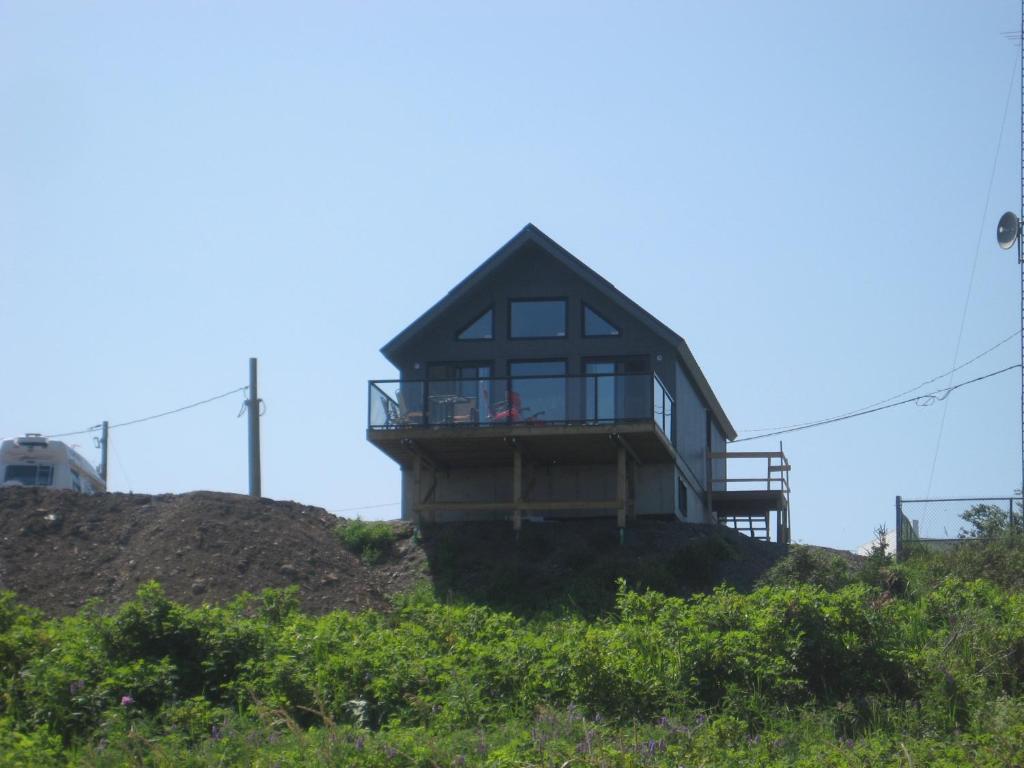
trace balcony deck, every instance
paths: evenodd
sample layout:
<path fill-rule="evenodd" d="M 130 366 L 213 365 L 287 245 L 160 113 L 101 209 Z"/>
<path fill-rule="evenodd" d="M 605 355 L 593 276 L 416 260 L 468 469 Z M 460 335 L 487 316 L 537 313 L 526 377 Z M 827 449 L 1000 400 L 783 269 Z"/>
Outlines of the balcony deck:
<path fill-rule="evenodd" d="M 775 529 L 777 542 L 788 543 L 790 539 L 790 496 L 789 473 L 791 468 L 780 443 L 779 451 L 761 452 L 719 452 L 710 454 L 710 460 L 732 460 L 736 462 L 766 461 L 765 474 L 752 477 L 726 475 L 726 479 L 714 481 L 710 494 L 710 505 L 719 522 L 755 538 L 771 540 L 771 513 L 776 512 Z"/>
<path fill-rule="evenodd" d="M 537 463 L 590 464 L 616 463 L 618 447 L 623 446 L 638 463 L 674 461 L 671 434 L 674 401 L 655 373 L 641 374 L 609 374 L 416 381 L 369 381 L 367 439 L 404 467 L 411 467 L 418 458 L 436 466 L 471 467 L 509 465 L 516 445 Z"/>
<path fill-rule="evenodd" d="M 407 426 L 394 429 L 367 429 L 367 439 L 403 467 L 411 468 L 418 457 L 437 467 L 482 467 L 511 465 L 516 445 L 535 463 L 560 464 L 616 464 L 619 445 L 624 445 L 636 460 L 642 463 L 674 462 L 674 448 L 654 420 L 628 422 L 588 424 L 559 424 L 522 422 L 506 424 L 472 425 Z"/>

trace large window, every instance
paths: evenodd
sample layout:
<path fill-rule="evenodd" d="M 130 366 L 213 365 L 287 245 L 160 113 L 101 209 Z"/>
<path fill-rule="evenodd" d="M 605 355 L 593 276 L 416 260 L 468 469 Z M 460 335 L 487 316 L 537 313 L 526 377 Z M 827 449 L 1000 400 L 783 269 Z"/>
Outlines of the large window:
<path fill-rule="evenodd" d="M 491 368 L 490 363 L 452 363 L 430 364 L 427 369 L 428 381 L 428 419 L 431 424 L 461 423 L 468 424 L 485 420 L 490 408 Z"/>
<path fill-rule="evenodd" d="M 494 316 L 493 309 L 488 309 L 474 320 L 457 334 L 457 340 L 489 340 L 494 338 Z"/>
<path fill-rule="evenodd" d="M 567 335 L 567 303 L 565 299 L 545 299 L 543 300 L 514 300 L 510 302 L 510 329 L 509 333 L 511 338 L 561 338 Z"/>
<path fill-rule="evenodd" d="M 510 361 L 509 366 L 509 402 L 508 415 L 510 420 L 564 421 L 566 417 L 566 360 L 548 360 L 546 361 Z"/>
<path fill-rule="evenodd" d="M 585 420 L 599 422 L 619 420 L 650 418 L 650 378 L 647 358 L 639 356 L 584 360 Z"/>
<path fill-rule="evenodd" d="M 53 465 L 11 465 L 6 467 L 4 478 L 4 482 L 17 483 L 28 486 L 52 486 L 53 474 Z"/>

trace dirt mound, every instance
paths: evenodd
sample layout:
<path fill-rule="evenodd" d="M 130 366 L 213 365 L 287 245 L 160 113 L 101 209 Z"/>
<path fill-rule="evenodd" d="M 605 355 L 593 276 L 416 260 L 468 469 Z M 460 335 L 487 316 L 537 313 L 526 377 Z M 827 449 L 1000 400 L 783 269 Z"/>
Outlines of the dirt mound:
<path fill-rule="evenodd" d="M 301 608 L 314 614 L 335 610 L 388 609 L 393 597 L 427 581 L 439 598 L 482 603 L 526 615 L 566 609 L 594 615 L 613 607 L 617 578 L 635 589 L 651 588 L 674 596 L 709 590 L 722 581 L 744 591 L 786 552 L 780 545 L 756 541 L 719 526 L 681 525 L 673 519 L 631 521 L 622 544 L 613 519 L 526 523 L 517 541 L 508 522 L 447 524 L 427 527 L 417 539 L 410 524 L 392 523 L 393 542 L 371 558 L 361 558 L 346 549 L 335 532 L 340 520 L 322 509 L 289 502 L 210 492 L 169 495 L 113 494 L 86 496 L 67 491 L 15 487 L 0 489 L 0 589 L 16 591 L 19 600 L 52 615 L 71 614 L 91 599 L 99 599 L 102 610 L 111 610 L 134 596 L 139 585 L 152 579 L 161 583 L 171 599 L 190 604 L 227 602 L 242 592 L 298 585 Z"/>
<path fill-rule="evenodd" d="M 333 532 L 339 519 L 321 509 L 297 504 L 223 493 L 203 492 L 175 495 L 109 494 L 88 497 L 73 492 L 14 487 L 0 489 L 0 588 L 16 592 L 20 600 L 53 615 L 72 613 L 92 597 L 110 609 L 132 597 L 140 583 L 157 579 L 173 599 L 190 604 L 225 602 L 242 592 L 298 585 L 300 602 L 305 610 L 318 613 L 336 609 L 386 608 L 389 604 L 387 595 L 422 578 L 413 561 L 402 571 L 408 578 L 400 584 L 390 581 L 386 563 L 371 569 L 343 547 Z"/>

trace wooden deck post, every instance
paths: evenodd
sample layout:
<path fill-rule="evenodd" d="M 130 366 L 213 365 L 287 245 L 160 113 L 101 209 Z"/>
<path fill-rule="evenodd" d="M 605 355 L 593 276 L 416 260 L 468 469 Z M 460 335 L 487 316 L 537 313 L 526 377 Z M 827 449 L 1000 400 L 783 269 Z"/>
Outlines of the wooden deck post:
<path fill-rule="evenodd" d="M 422 460 L 418 454 L 414 457 L 413 490 L 412 516 L 416 529 L 419 529 L 421 524 L 421 512 L 420 508 L 422 496 Z"/>
<path fill-rule="evenodd" d="M 519 445 L 515 444 L 513 450 L 513 528 L 517 537 L 521 529 L 522 519 L 522 510 L 521 505 L 523 500 L 522 495 L 522 453 Z"/>
<path fill-rule="evenodd" d="M 624 542 L 624 530 L 626 523 L 627 501 L 627 487 L 626 452 L 624 447 L 620 444 L 618 448 L 617 465 L 617 476 L 618 526 L 620 533 L 620 544 Z"/>

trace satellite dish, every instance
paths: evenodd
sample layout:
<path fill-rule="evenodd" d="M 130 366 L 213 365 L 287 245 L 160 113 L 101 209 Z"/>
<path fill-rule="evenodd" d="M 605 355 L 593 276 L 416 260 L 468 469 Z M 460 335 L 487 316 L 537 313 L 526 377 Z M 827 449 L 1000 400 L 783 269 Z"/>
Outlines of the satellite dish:
<path fill-rule="evenodd" d="M 1020 230 L 1020 221 L 1014 212 L 1006 212 L 1001 217 L 998 223 L 997 230 L 997 241 L 1000 247 L 1005 250 L 1010 248 L 1016 243 Z"/>

